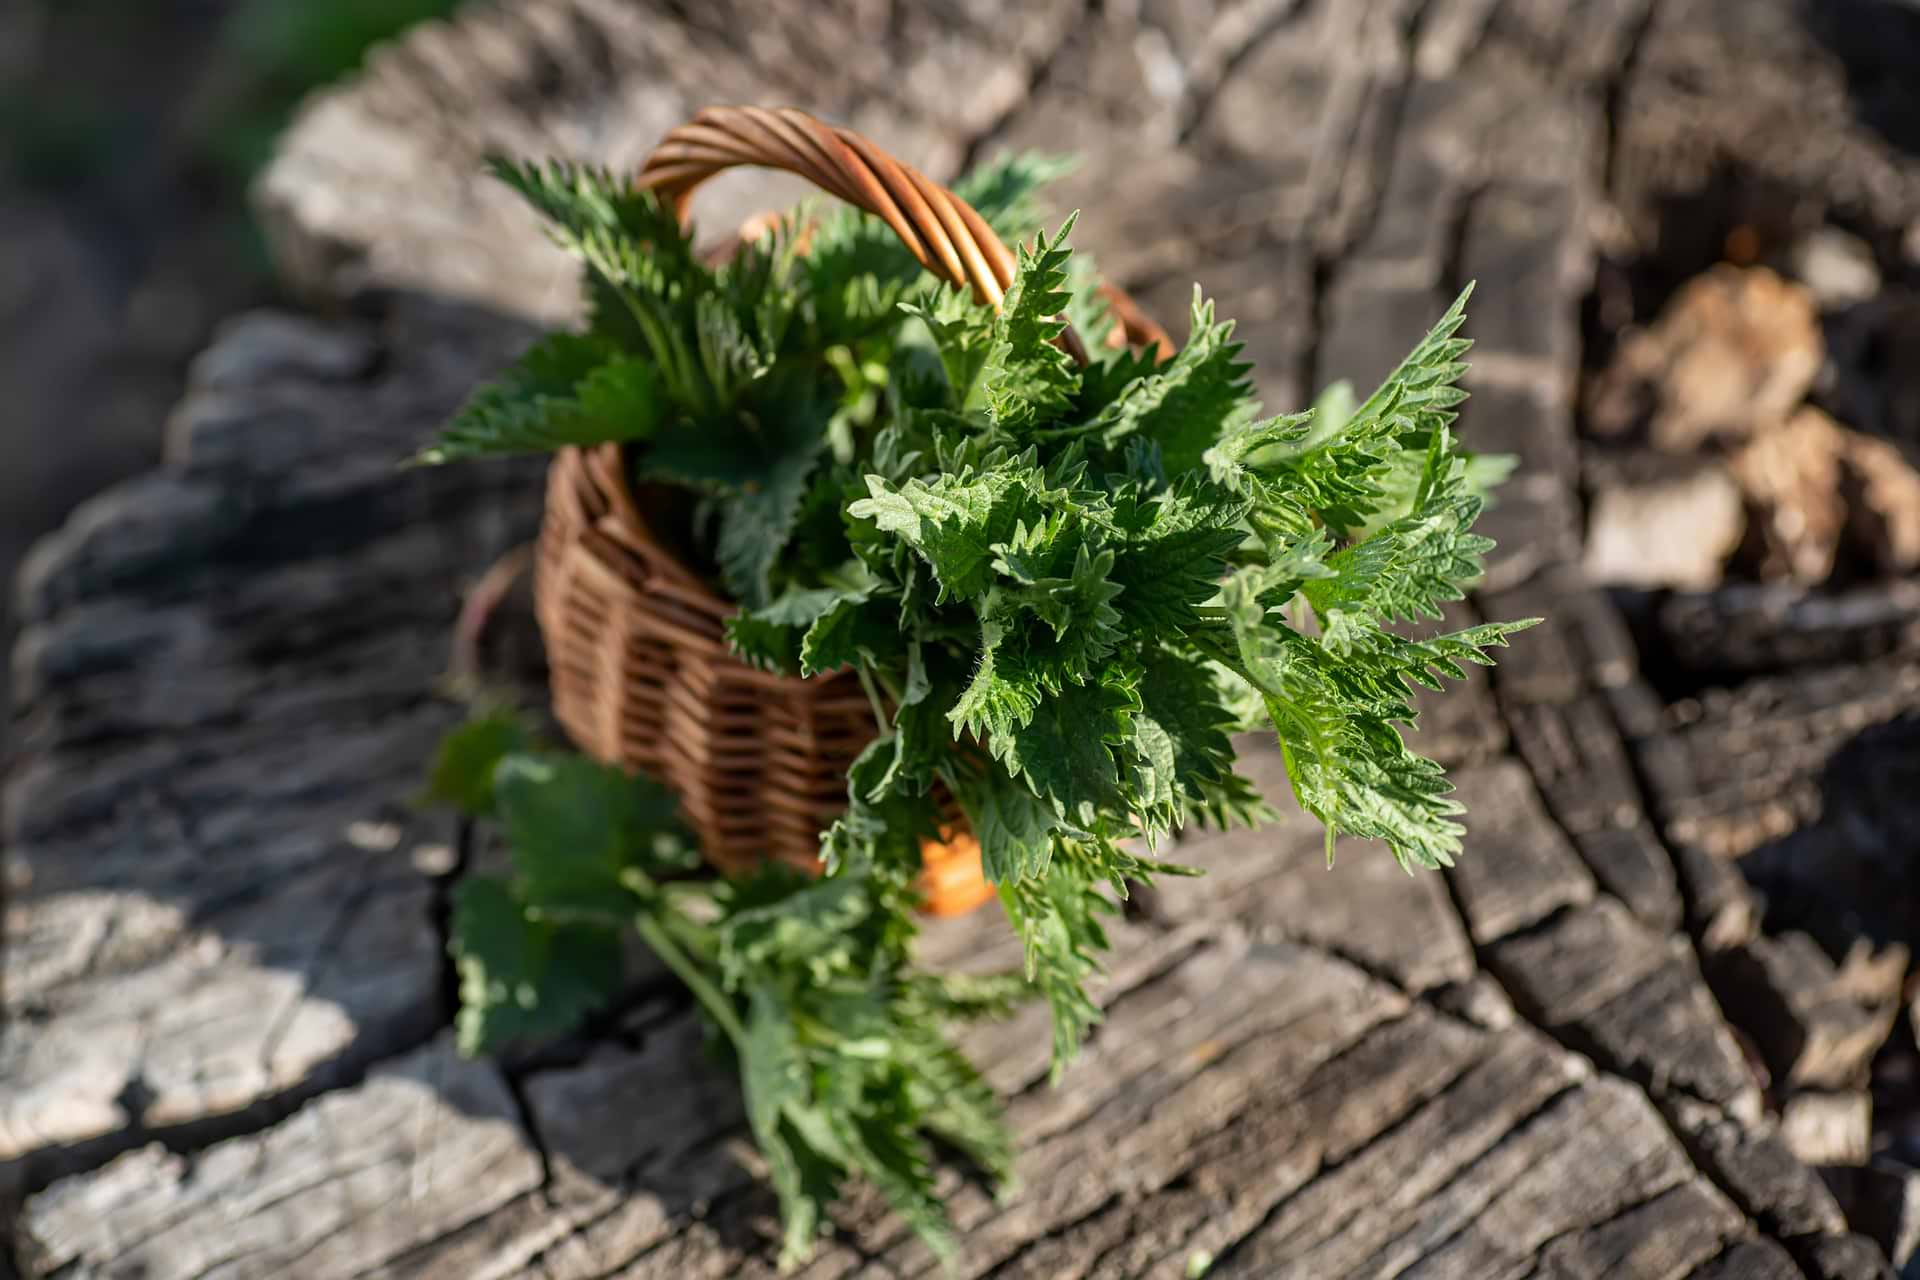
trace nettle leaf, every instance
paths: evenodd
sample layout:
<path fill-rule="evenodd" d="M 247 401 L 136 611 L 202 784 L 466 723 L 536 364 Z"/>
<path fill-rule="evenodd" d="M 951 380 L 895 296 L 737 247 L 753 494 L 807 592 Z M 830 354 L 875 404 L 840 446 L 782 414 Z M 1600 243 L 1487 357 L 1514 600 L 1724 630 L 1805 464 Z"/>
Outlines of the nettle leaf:
<path fill-rule="evenodd" d="M 619 994 L 622 981 L 622 952 L 618 934 L 613 928 L 575 922 L 561 923 L 533 917 L 505 880 L 469 875 L 455 888 L 449 945 L 459 974 L 461 1007 L 456 1026 L 459 1050 L 468 1057 L 491 1052 L 515 1041 L 540 1039 L 567 1032 Z"/>
<path fill-rule="evenodd" d="M 732 653 L 764 671 L 799 674 L 801 639 L 821 616 L 851 597 L 841 588 L 822 587 L 810 589 L 791 588 L 762 609 L 743 610 L 728 621 L 727 636 Z"/>
<path fill-rule="evenodd" d="M 998 426 L 1018 435 L 1057 415 L 1071 404 L 1080 380 L 1072 358 L 1057 344 L 1066 326 L 1062 314 L 1070 300 L 1066 269 L 1070 253 L 1064 242 L 1076 218 L 1070 216 L 1049 243 L 1044 234 L 1037 235 L 1032 249 L 1021 246 L 1014 281 L 1006 293 L 985 361 L 975 383 L 977 398 Z"/>
<path fill-rule="evenodd" d="M 598 338 L 556 333 L 541 340 L 499 379 L 479 387 L 416 460 L 430 465 L 472 457 L 548 452 L 560 447 L 644 440 L 659 430 L 672 411 L 649 364 L 622 356 Z"/>
<path fill-rule="evenodd" d="M 892 723 L 890 763 L 868 797 L 877 802 L 904 792 L 916 796 L 923 795 L 952 755 L 950 728 L 942 709 L 952 701 L 959 677 L 950 654 L 941 645 L 930 648 L 917 639 L 908 642 L 907 676 Z"/>
<path fill-rule="evenodd" d="M 1089 982 L 1103 971 L 1101 957 L 1110 947 L 1102 920 L 1119 913 L 1117 903 L 1107 890 L 1122 894 L 1127 880 L 1150 880 L 1155 874 L 1181 874 L 1185 869 L 1147 861 L 1123 852 L 1108 836 L 1081 838 L 1057 835 L 1052 859 L 1041 874 L 1000 884 L 999 895 L 1009 920 L 1024 945 L 1026 974 L 1050 1007 L 1053 1044 L 1051 1079 L 1057 1083 L 1091 1029 L 1101 1021 L 1101 1009 L 1086 992 Z"/>
<path fill-rule="evenodd" d="M 1232 341 L 1233 322 L 1215 322 L 1213 302 L 1204 299 L 1196 285 L 1191 318 L 1191 337 L 1174 359 L 1154 373 L 1134 380 L 1094 421 L 1093 426 L 1110 446 L 1138 434 L 1158 442 L 1167 475 L 1176 476 L 1201 466 L 1207 454 L 1239 426 L 1257 415 L 1247 376 L 1252 366 L 1238 359 L 1243 345 Z"/>
<path fill-rule="evenodd" d="M 1015 1146 L 1003 1120 L 997 1093 L 971 1061 L 938 1036 L 917 1034 L 904 1038 L 898 1048 L 903 1055 L 909 1101 L 928 1132 L 962 1154 L 1000 1188 L 1003 1199 L 1017 1189 Z M 1000 1004 L 992 1016 L 1003 1017 L 1011 1010 Z M 1021 982 L 1022 994 L 1031 994 Z"/>
<path fill-rule="evenodd" d="M 730 500 L 721 511 L 716 553 L 724 580 L 734 597 L 750 608 L 762 608 L 770 599 L 770 577 L 795 527 L 817 453 L 804 446 L 771 462 L 764 475 Z"/>
<path fill-rule="evenodd" d="M 1085 541 L 1077 541 L 1077 549 L 1065 576 L 1026 577 L 1023 572 L 1013 584 L 996 587 L 981 607 L 982 614 L 1007 616 L 1018 640 L 1018 649 L 1006 651 L 1009 657 L 1017 653 L 1020 666 L 1045 689 L 1056 689 L 1066 682 L 1084 682 L 1117 642 L 1120 613 L 1112 606 L 1123 587 L 1110 579 L 1115 557 L 1111 549 L 1093 553 Z M 1030 562 L 1030 569 L 1043 562 L 1053 569 L 1052 556 Z M 983 652 L 1002 647 L 998 644 L 988 645 L 983 628 Z M 1029 615 L 1039 626 L 1023 621 L 1019 615 Z M 1007 555 L 996 563 L 1006 566 Z"/>
<path fill-rule="evenodd" d="M 1466 586 L 1481 575 L 1481 557 L 1494 546 L 1491 540 L 1469 532 L 1483 505 L 1483 499 L 1468 487 L 1465 463 L 1456 453 L 1447 430 L 1433 430 L 1408 513 L 1385 524 L 1377 533 L 1326 558 L 1332 576 L 1306 584 L 1306 597 L 1323 616 L 1338 611 L 1368 619 L 1413 621 L 1440 617 L 1443 603 L 1463 598 Z"/>
<path fill-rule="evenodd" d="M 870 496 L 849 505 L 849 514 L 859 520 L 871 520 L 881 532 L 898 535 L 928 563 L 941 587 L 941 599 L 971 599 L 983 593 L 991 583 L 995 546 L 1006 542 L 1014 532 L 1029 494 L 1029 475 L 1022 469 L 1003 469 L 974 477 L 941 475 L 930 482 L 914 479 L 897 487 L 876 474 L 866 477 Z"/>
<path fill-rule="evenodd" d="M 956 794 L 981 845 L 983 872 L 989 881 L 998 884 L 1038 875 L 1046 869 L 1052 850 L 1052 834 L 1059 822 L 1049 805 L 1019 782 L 995 769 L 957 779 Z"/>
<path fill-rule="evenodd" d="M 531 910 L 557 918 L 624 919 L 632 908 L 632 895 L 621 873 L 631 866 L 649 874 L 688 870 L 698 865 L 698 854 L 676 818 L 677 800 L 660 786 L 573 755 L 521 755 L 506 756 L 496 769 L 494 790 L 521 894 Z"/>
<path fill-rule="evenodd" d="M 440 742 L 422 798 L 426 803 L 447 805 L 468 816 L 477 817 L 492 814 L 494 807 L 494 773 L 502 758 L 524 749 L 529 743 L 529 733 L 518 715 L 508 710 L 492 710 L 479 713 L 447 733 Z"/>
<path fill-rule="evenodd" d="M 943 1262 L 951 1261 L 955 1248 L 946 1212 L 935 1185 L 930 1153 L 917 1131 L 919 1119 L 903 1099 L 887 1094 L 868 1098 L 865 1109 L 836 1112 L 832 1117 L 837 1135 L 867 1179 L 877 1187 L 892 1209 L 911 1227 L 936 1258 Z"/>
<path fill-rule="evenodd" d="M 1135 721 L 1157 725 L 1172 746 L 1171 774 L 1174 788 L 1192 802 L 1204 801 L 1207 784 L 1225 784 L 1231 774 L 1235 755 L 1230 735 L 1238 726 L 1234 712 L 1226 705 L 1221 685 L 1212 668 L 1193 654 L 1156 646 L 1145 651 L 1139 690 L 1141 705 Z"/>
<path fill-rule="evenodd" d="M 1151 634 L 1164 634 L 1195 625 L 1199 606 L 1212 597 L 1245 535 L 1239 523 L 1247 507 L 1241 500 L 1185 482 L 1142 507 L 1126 541 L 1117 546 L 1111 577 L 1122 589 L 1115 604 L 1128 623 Z"/>
<path fill-rule="evenodd" d="M 726 919 L 722 933 L 722 975 L 729 987 L 740 988 L 757 975 L 810 976 L 814 982 L 825 984 L 845 964 L 849 948 L 854 945 L 853 930 L 872 913 L 874 904 L 866 883 L 854 878 L 833 876 L 788 891 L 775 902 L 734 912 Z"/>
<path fill-rule="evenodd" d="M 947 406 L 956 409 L 967 403 L 986 363 L 995 333 L 995 316 L 991 308 L 975 303 L 967 293 L 957 289 L 941 289 L 927 302 L 902 304 L 902 310 L 925 325 L 932 338 L 948 387 Z"/>
<path fill-rule="evenodd" d="M 1013 733 L 1030 722 L 1043 697 L 1040 685 L 1011 650 L 1002 651 L 1008 636 L 1019 628 L 1002 609 L 990 608 L 982 618 L 978 663 L 966 688 L 947 713 L 957 739 L 963 731 L 982 741 L 1000 742 L 1010 740 Z"/>
<path fill-rule="evenodd" d="M 862 593 L 843 594 L 807 629 L 801 645 L 801 673 L 810 676 L 863 664 L 889 664 L 906 650 L 907 638 L 898 630 L 898 605 L 891 599 L 876 600 Z"/>
<path fill-rule="evenodd" d="M 1315 411 L 1239 423 L 1223 433 L 1217 441 L 1202 454 L 1201 461 L 1214 483 L 1238 492 L 1244 491 L 1249 468 L 1259 469 L 1259 458 L 1279 455 L 1308 439 L 1317 424 L 1328 420 Z"/>
<path fill-rule="evenodd" d="M 742 1084 L 748 1120 L 780 1200 L 783 1231 L 782 1266 L 805 1259 L 822 1230 L 825 1205 L 836 1197 L 841 1170 L 839 1162 L 810 1149 L 791 1124 L 790 1112 L 808 1113 L 811 1100 L 805 1073 L 806 1069 L 789 1010 L 770 989 L 756 991 L 748 1006 L 745 1041 L 740 1047 Z"/>
<path fill-rule="evenodd" d="M 1321 524 L 1339 537 L 1353 536 L 1393 499 L 1396 472 L 1408 462 L 1407 450 L 1424 451 L 1456 417 L 1455 410 L 1468 396 L 1456 383 L 1467 367 L 1460 359 L 1472 343 L 1453 337 L 1464 321 L 1464 305 L 1473 288 L 1470 284 L 1409 356 L 1366 401 L 1345 415 L 1341 396 L 1329 400 L 1330 413 L 1297 444 L 1283 450 L 1261 471 L 1297 502 L 1314 512 Z"/>
<path fill-rule="evenodd" d="M 1382 671 L 1355 664 L 1351 641 L 1346 658 L 1275 620 L 1262 600 L 1259 571 L 1243 571 L 1231 577 L 1222 593 L 1235 640 L 1234 668 L 1261 692 L 1277 733 L 1296 800 L 1326 826 L 1329 859 L 1336 832 L 1382 841 L 1408 868 L 1450 866 L 1460 847 L 1461 827 L 1450 819 L 1461 811 L 1442 768 L 1408 749 L 1392 723 L 1411 719 L 1400 675 L 1409 670 L 1408 660 Z"/>
<path fill-rule="evenodd" d="M 1006 737 L 994 737 L 987 743 L 992 753 L 1051 805 L 1056 815 L 1085 829 L 1098 825 L 1101 813 L 1125 812 L 1115 747 L 1128 742 L 1132 735 L 1131 715 L 1139 706 L 1137 693 L 1129 687 L 1098 683 L 1070 687 L 1043 701 L 1028 721 Z"/>

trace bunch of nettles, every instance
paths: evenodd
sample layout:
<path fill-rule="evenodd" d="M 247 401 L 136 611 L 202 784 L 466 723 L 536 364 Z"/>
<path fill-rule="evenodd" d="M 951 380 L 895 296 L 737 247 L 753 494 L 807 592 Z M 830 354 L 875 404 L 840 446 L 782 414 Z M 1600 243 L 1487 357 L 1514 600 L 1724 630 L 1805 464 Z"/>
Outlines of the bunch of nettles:
<path fill-rule="evenodd" d="M 540 921 L 552 971 L 580 972 L 596 962 L 559 951 L 573 912 L 529 888 L 571 846 L 620 851 L 596 887 L 643 935 L 685 978 L 740 1054 L 752 1122 L 787 1210 L 790 1245 L 810 1238 L 835 1177 L 859 1171 L 937 1237 L 922 1133 L 952 1138 L 990 1169 L 1006 1168 L 987 1094 L 939 1036 L 945 1020 L 1004 1002 L 1004 987 L 975 1006 L 911 970 L 907 953 L 919 844 L 951 797 L 981 843 L 984 868 L 1026 949 L 1025 980 L 1051 1007 L 1056 1072 L 1100 1016 L 1085 988 L 1107 946 L 1101 923 L 1132 884 L 1180 870 L 1153 855 L 1167 837 L 1196 824 L 1258 823 L 1266 807 L 1235 769 L 1231 734 L 1260 725 L 1276 731 L 1296 802 L 1336 834 L 1382 841 L 1408 869 L 1450 864 L 1462 835 L 1443 770 L 1404 743 L 1415 688 L 1458 677 L 1525 622 L 1413 635 L 1476 580 L 1491 542 L 1471 531 L 1498 467 L 1464 454 L 1454 439 L 1465 293 L 1365 402 L 1338 387 L 1312 412 L 1268 417 L 1256 401 L 1232 326 L 1196 293 L 1185 344 L 1176 353 L 1116 351 L 1091 268 L 1066 247 L 1072 222 L 1027 240 L 1048 163 L 1016 158 L 958 186 L 1008 238 L 1022 236 L 1017 273 L 999 312 L 929 278 L 879 221 L 846 211 L 808 211 L 721 265 L 707 265 L 666 208 L 607 174 L 571 166 L 498 166 L 583 264 L 589 311 L 585 332 L 551 336 L 470 402 L 429 458 L 618 442 L 666 537 L 741 608 L 728 633 L 743 660 L 796 677 L 852 669 L 869 693 L 880 733 L 850 771 L 847 813 L 822 837 L 823 880 L 708 887 L 721 923 L 679 924 L 650 857 L 667 802 L 621 844 L 618 808 L 555 806 L 516 825 L 509 794 L 532 766 L 503 764 L 490 776 L 520 867 L 520 885 L 475 890 L 467 959 L 487 954 L 482 936 Z M 863 992 L 823 1013 L 809 1005 L 835 974 Z M 474 958 L 474 1007 L 492 1008 L 492 962 Z M 851 1093 L 841 1095 L 813 1053 L 836 1054 Z M 1093 358 L 1080 365 L 1062 337 L 1070 320 Z M 938 1097 L 966 1098 L 964 1121 L 940 1116 Z"/>

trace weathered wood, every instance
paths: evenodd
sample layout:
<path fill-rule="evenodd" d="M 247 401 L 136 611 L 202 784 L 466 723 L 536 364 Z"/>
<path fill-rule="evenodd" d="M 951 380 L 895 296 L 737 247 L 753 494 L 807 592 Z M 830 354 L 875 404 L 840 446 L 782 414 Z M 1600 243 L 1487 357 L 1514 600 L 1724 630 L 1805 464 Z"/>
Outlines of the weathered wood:
<path fill-rule="evenodd" d="M 1796 1158 L 1809 1165 L 1865 1165 L 1872 1150 L 1872 1098 L 1864 1091 L 1842 1092 L 1804 1092 L 1789 1099 L 1781 1111 L 1781 1133 Z"/>
<path fill-rule="evenodd" d="M 1669 840 L 1698 846 L 1721 857 L 1740 857 L 1816 821 L 1824 810 L 1822 787 L 1829 762 L 1863 731 L 1920 709 L 1920 666 L 1897 658 L 1849 667 L 1825 668 L 1754 680 L 1733 691 L 1714 691 L 1678 708 L 1666 734 L 1633 743 Z"/>
<path fill-rule="evenodd" d="M 1743 944 L 1758 935 L 1765 906 L 1764 898 L 1743 878 L 1735 865 L 1682 842 L 1673 848 L 1675 871 L 1689 907 L 1689 925 L 1705 957 Z"/>
<path fill-rule="evenodd" d="M 1742 1241 L 1690 1274 L 1689 1280 L 1801 1280 L 1804 1275 L 1784 1249 L 1768 1241 Z"/>
<path fill-rule="evenodd" d="M 1765 1233 L 1799 1249 L 1806 1240 L 1844 1232 L 1847 1224 L 1833 1196 L 1814 1171 L 1796 1159 L 1776 1129 L 1740 1123 L 1712 1105 L 1681 1100 L 1667 1108 L 1676 1132 L 1697 1163 Z"/>
<path fill-rule="evenodd" d="M 1682 1275 L 1689 1268 L 1716 1253 L 1743 1226 L 1740 1216 L 1723 1197 L 1696 1182 L 1675 1188 L 1596 1227 L 1550 1242 L 1539 1254 L 1532 1275 L 1577 1278 Z"/>
<path fill-rule="evenodd" d="M 1920 1171 L 1889 1163 L 1822 1168 L 1821 1172 L 1846 1215 L 1850 1226 L 1878 1243 L 1896 1269 L 1906 1268 L 1920 1250 Z"/>
<path fill-rule="evenodd" d="M 1449 874 L 1474 941 L 1486 944 L 1543 920 L 1557 910 L 1591 900 L 1595 885 L 1560 828 L 1551 822 L 1524 768 L 1510 762 L 1457 773 L 1458 796 L 1467 809 L 1467 855 Z"/>
<path fill-rule="evenodd" d="M 1759 939 L 1714 958 L 1714 985 L 1722 1001 L 1753 1034 L 1777 1081 L 1801 1088 L 1854 1088 L 1864 1085 L 1871 1060 L 1890 1035 L 1898 1009 L 1896 1000 L 1864 1004 L 1841 986 L 1839 970 L 1810 936 L 1797 932 Z"/>
<path fill-rule="evenodd" d="M 1567 911 L 1537 931 L 1500 941 L 1485 952 L 1489 968 L 1513 991 L 1517 1006 L 1539 1024 L 1559 1031 L 1609 1069 L 1647 1083 L 1657 1097 L 1676 1092 L 1723 1106 L 1750 1123 L 1760 1119 L 1760 1091 L 1730 1034 L 1715 1014 L 1715 1007 L 1691 951 L 1684 943 L 1648 933 L 1614 902 L 1604 901 Z"/>
<path fill-rule="evenodd" d="M 1671 595 L 1659 603 L 1653 618 L 1667 658 L 1684 669 L 1719 679 L 1805 667 L 1870 661 L 1920 650 L 1920 586 L 1906 580 L 1840 593 L 1815 593 L 1793 584 L 1731 584 L 1709 593 Z"/>
<path fill-rule="evenodd" d="M 36 1197 L 25 1224 L 33 1274 L 138 1275 L 158 1280 L 213 1274 L 232 1276 L 345 1276 L 365 1273 L 440 1233 L 456 1230 L 541 1183 L 540 1157 L 526 1144 L 506 1084 L 491 1066 L 460 1061 L 445 1039 L 394 1061 L 354 1089 L 328 1094 L 260 1136 L 231 1139 L 187 1159 L 155 1145 L 128 1152 L 87 1179 L 67 1181 Z"/>
<path fill-rule="evenodd" d="M 1807 1243 L 1802 1261 L 1809 1280 L 1896 1280 L 1895 1274 L 1881 1249 L 1865 1236 L 1855 1234 L 1826 1237 Z"/>
<path fill-rule="evenodd" d="M 21 752 L 6 789 L 8 875 L 14 880 L 3 966 L 12 1024 L 0 1041 L 0 1186 L 32 1185 L 155 1136 L 254 1124 L 430 1036 L 441 1019 L 441 950 L 430 917 L 445 830 L 404 805 L 425 754 L 452 713 L 432 698 L 463 576 L 529 527 L 526 468 L 398 474 L 393 465 L 523 328 L 448 311 L 379 331 L 264 315 L 231 325 L 202 361 L 172 426 L 167 469 L 97 499 L 32 554 L 20 586 L 24 630 L 14 656 Z"/>

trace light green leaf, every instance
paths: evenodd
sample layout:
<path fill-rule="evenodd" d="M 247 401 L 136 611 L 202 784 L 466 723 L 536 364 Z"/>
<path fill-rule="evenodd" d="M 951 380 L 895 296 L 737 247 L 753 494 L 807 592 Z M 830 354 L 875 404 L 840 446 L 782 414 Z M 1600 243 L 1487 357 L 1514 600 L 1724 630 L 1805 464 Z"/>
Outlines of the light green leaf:
<path fill-rule="evenodd" d="M 1069 254 L 1064 242 L 1076 218 L 1069 216 L 1051 241 L 1039 234 L 1031 250 L 1022 244 L 1014 280 L 1003 301 L 984 363 L 974 384 L 975 399 L 1001 428 L 1019 435 L 1058 415 L 1071 404 L 1080 381 L 1071 357 L 1057 343 L 1066 325 L 1062 315 L 1070 300 L 1066 270 Z"/>

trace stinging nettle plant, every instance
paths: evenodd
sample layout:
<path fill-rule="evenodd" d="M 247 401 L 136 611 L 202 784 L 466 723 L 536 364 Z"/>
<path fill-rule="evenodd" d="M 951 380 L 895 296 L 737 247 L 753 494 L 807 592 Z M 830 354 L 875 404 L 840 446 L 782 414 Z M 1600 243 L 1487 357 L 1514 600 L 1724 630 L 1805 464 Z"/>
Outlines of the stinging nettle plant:
<path fill-rule="evenodd" d="M 1449 427 L 1462 400 L 1464 293 L 1380 388 L 1362 402 L 1338 384 L 1308 413 L 1264 416 L 1232 329 L 1196 291 L 1186 344 L 1171 354 L 1120 350 L 1090 263 L 1040 227 L 1037 191 L 1061 166 L 1021 156 L 985 168 L 954 187 L 1020 254 L 1000 311 L 930 277 L 879 219 L 842 208 L 806 208 L 717 266 L 704 263 L 671 208 L 611 174 L 568 164 L 494 166 L 582 265 L 589 314 L 583 331 L 550 335 L 467 404 L 424 457 L 432 461 L 618 442 L 633 482 L 662 497 L 649 521 L 686 565 L 739 605 L 728 639 L 742 661 L 796 678 L 852 669 L 870 699 L 878 734 L 849 770 L 846 813 L 822 835 L 817 879 L 779 866 L 732 880 L 698 876 L 699 854 L 661 787 L 535 742 L 516 716 L 488 712 L 446 740 L 430 794 L 500 826 L 512 872 L 461 884 L 455 918 L 463 1046 L 472 1053 L 565 1029 L 619 992 L 622 930 L 638 935 L 686 984 L 738 1061 L 749 1121 L 782 1203 L 787 1259 L 804 1257 L 846 1177 L 867 1177 L 938 1251 L 948 1246 L 929 1139 L 956 1149 L 1003 1188 L 1014 1164 L 992 1091 L 946 1037 L 951 1024 L 1005 1013 L 1030 994 L 1050 1007 L 1056 1076 L 1100 1016 L 1086 989 L 1108 944 L 1101 924 L 1133 884 L 1184 871 L 1153 852 L 1185 828 L 1261 822 L 1268 810 L 1234 766 L 1231 734 L 1259 726 L 1276 731 L 1294 797 L 1327 831 L 1382 842 L 1408 870 L 1449 865 L 1462 836 L 1444 772 L 1404 743 L 1415 687 L 1438 688 L 1528 622 L 1413 635 L 1476 579 L 1491 542 L 1471 531 L 1501 464 L 1462 452 Z M 986 978 L 925 973 L 912 962 L 922 842 L 943 829 L 956 802 L 1027 959 L 1022 972 Z"/>

